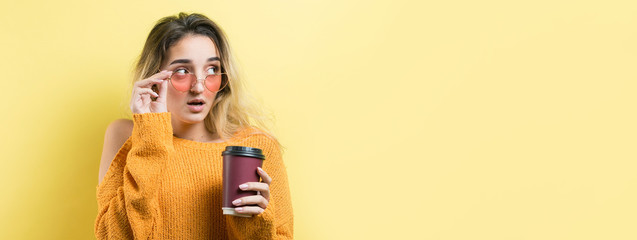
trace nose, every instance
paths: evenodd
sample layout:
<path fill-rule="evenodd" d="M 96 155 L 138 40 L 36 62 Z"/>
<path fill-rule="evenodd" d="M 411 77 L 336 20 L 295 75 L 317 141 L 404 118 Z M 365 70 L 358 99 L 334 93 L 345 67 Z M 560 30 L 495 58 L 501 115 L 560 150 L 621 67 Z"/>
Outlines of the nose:
<path fill-rule="evenodd" d="M 205 88 L 204 84 L 205 78 L 197 78 L 196 82 L 194 84 L 191 88 L 191 92 L 196 93 L 200 93 L 204 92 Z"/>

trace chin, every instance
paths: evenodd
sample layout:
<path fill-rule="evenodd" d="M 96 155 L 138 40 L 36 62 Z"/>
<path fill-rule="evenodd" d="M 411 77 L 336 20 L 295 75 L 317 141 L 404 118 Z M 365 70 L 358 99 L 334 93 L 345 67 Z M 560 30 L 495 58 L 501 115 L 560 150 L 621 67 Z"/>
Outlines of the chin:
<path fill-rule="evenodd" d="M 191 112 L 190 110 L 186 109 L 183 111 L 181 111 L 178 117 L 183 122 L 192 124 L 202 122 L 208 114 L 208 111 L 205 110 L 200 112 Z"/>

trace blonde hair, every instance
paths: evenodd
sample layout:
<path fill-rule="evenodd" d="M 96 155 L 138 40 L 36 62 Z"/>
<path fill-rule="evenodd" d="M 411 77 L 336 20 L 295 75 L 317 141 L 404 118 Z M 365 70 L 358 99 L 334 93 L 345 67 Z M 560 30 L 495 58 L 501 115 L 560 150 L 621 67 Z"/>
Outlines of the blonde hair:
<path fill-rule="evenodd" d="M 158 21 L 149 34 L 143 49 L 135 66 L 133 82 L 145 79 L 160 71 L 160 67 L 169 48 L 185 36 L 190 35 L 201 35 L 209 37 L 217 47 L 221 63 L 221 71 L 226 72 L 225 76 L 229 82 L 228 86 L 217 93 L 211 109 L 204 121 L 207 130 L 212 133 L 217 133 L 221 138 L 226 140 L 230 138 L 238 131 L 245 128 L 256 127 L 254 134 L 262 133 L 279 143 L 269 129 L 268 124 L 273 119 L 265 114 L 252 96 L 248 93 L 237 65 L 237 61 L 234 57 L 226 36 L 222 29 L 215 23 L 204 15 L 195 13 L 189 14 L 183 12 L 173 16 L 164 17 Z"/>

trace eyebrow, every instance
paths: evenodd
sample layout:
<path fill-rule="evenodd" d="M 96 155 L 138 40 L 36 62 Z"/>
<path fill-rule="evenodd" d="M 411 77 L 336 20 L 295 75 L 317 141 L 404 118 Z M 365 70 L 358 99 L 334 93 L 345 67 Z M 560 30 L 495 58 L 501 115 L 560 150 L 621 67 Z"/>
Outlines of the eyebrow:
<path fill-rule="evenodd" d="M 173 61 L 168 65 L 171 65 L 179 63 L 191 63 L 191 60 L 189 59 L 177 59 Z M 220 58 L 218 57 L 209 57 L 211 58 L 207 59 L 207 62 L 216 61 L 220 61 Z"/>

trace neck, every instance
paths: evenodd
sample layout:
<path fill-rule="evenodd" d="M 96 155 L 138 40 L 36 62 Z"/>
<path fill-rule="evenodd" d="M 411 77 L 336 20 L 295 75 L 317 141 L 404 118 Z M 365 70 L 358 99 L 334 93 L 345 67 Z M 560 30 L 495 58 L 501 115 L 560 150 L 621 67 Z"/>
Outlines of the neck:
<path fill-rule="evenodd" d="M 211 133 L 207 130 L 203 121 L 193 124 L 181 122 L 173 118 L 172 123 L 173 131 L 173 135 L 179 138 L 200 142 L 216 142 L 220 141 L 220 140 L 217 134 Z"/>

